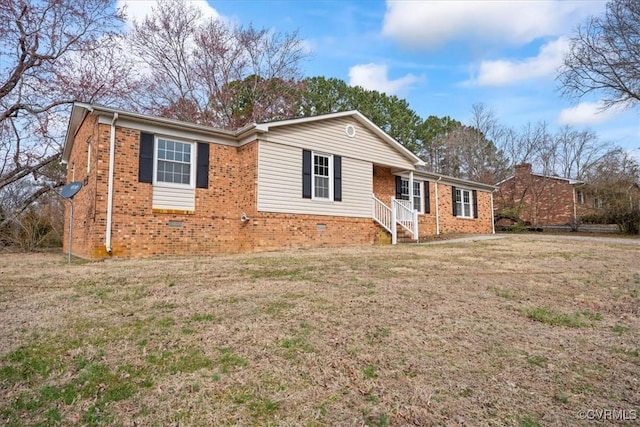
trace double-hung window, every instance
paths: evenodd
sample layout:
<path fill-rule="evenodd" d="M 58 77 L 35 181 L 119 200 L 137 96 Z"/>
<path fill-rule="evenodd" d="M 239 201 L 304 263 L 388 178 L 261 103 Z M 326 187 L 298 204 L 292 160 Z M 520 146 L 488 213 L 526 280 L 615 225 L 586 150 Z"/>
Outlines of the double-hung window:
<path fill-rule="evenodd" d="M 417 210 L 418 212 L 422 213 L 422 182 L 418 181 L 413 181 L 413 190 L 410 195 L 409 188 L 409 180 L 401 177 L 400 184 L 400 191 L 398 199 L 408 201 L 413 197 L 413 209 Z"/>
<path fill-rule="evenodd" d="M 472 191 L 468 190 L 460 189 L 456 189 L 455 194 L 456 212 L 458 217 L 470 218 L 474 218 L 473 205 L 473 195 Z"/>
<path fill-rule="evenodd" d="M 413 184 L 413 205 L 414 209 L 421 213 L 422 213 L 422 183 L 418 181 L 414 181 Z"/>
<path fill-rule="evenodd" d="M 331 186 L 332 178 L 331 174 L 332 168 L 332 157 L 328 155 L 313 153 L 313 199 L 331 200 Z"/>
<path fill-rule="evenodd" d="M 342 201 L 342 157 L 338 155 L 315 153 L 309 150 L 302 150 L 302 197 L 306 199 L 312 199 L 320 201 L 334 201 L 338 202 Z"/>
<path fill-rule="evenodd" d="M 404 200 L 408 201 L 410 200 L 409 191 L 409 180 L 402 178 L 400 182 L 400 194 L 398 198 L 400 200 Z"/>
<path fill-rule="evenodd" d="M 156 149 L 156 166 L 155 181 L 158 183 L 164 183 L 193 186 L 193 174 L 194 168 L 193 161 L 194 155 L 193 150 L 194 144 L 179 142 L 161 138 L 157 138 Z"/>
<path fill-rule="evenodd" d="M 593 202 L 593 207 L 596 208 L 602 208 L 604 207 L 604 203 L 603 199 L 598 197 L 594 197 Z"/>

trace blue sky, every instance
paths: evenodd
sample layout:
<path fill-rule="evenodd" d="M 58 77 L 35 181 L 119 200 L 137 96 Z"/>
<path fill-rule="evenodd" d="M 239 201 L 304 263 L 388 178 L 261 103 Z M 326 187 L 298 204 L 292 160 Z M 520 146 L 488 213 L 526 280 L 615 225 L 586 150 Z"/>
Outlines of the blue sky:
<path fill-rule="evenodd" d="M 421 117 L 446 115 L 468 123 L 472 104 L 481 102 L 494 111 L 503 125 L 519 128 L 528 122 L 546 121 L 552 129 L 567 124 L 580 129 L 589 128 L 595 130 L 602 140 L 627 148 L 640 158 L 640 109 L 599 112 L 598 97 L 594 96 L 579 101 L 563 99 L 557 89 L 556 72 L 573 29 L 589 15 L 603 13 L 606 2 L 598 0 L 468 1 L 325 1 L 191 0 L 210 16 L 239 24 L 271 29 L 277 32 L 297 31 L 313 54 L 303 65 L 304 76 L 336 77 L 352 84 L 404 97 Z M 140 18 L 152 7 L 154 0 L 120 0 L 117 4 L 127 3 L 129 16 Z"/>

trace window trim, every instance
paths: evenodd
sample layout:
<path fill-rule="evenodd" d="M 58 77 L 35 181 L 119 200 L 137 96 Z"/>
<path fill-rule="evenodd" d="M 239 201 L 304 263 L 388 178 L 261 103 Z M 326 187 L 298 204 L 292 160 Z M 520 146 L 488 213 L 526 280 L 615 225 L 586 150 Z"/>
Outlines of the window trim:
<path fill-rule="evenodd" d="M 415 197 L 418 197 L 413 194 L 412 190 L 410 194 L 407 194 L 407 199 L 403 198 L 399 200 L 404 200 L 409 201 L 413 200 L 414 204 L 413 208 L 418 211 L 419 214 L 424 214 L 424 181 L 414 179 L 413 184 L 414 182 L 414 190 L 417 183 L 419 186 L 419 202 L 417 206 L 415 202 Z M 409 192 L 409 179 L 402 176 L 400 178 L 401 185 L 401 189 L 403 189 L 403 183 L 405 182 L 407 183 L 406 187 Z M 406 196 L 403 192 L 401 196 Z"/>
<path fill-rule="evenodd" d="M 474 202 L 474 195 L 473 190 L 466 189 L 462 188 L 455 188 L 456 196 L 455 195 L 456 205 L 460 203 L 462 209 L 455 208 L 457 218 L 471 219 L 475 219 Z M 469 204 L 469 208 L 470 216 L 464 215 L 464 208 L 466 204 Z M 469 194 L 469 203 L 464 203 L 464 194 L 465 192 Z M 460 191 L 460 202 L 456 201 L 458 200 L 457 196 Z"/>
<path fill-rule="evenodd" d="M 92 147 L 92 139 L 90 136 L 87 140 L 87 166 L 86 171 L 88 175 L 91 171 L 91 159 L 92 155 L 91 151 Z"/>
<path fill-rule="evenodd" d="M 424 190 L 424 186 L 422 181 L 414 180 L 413 185 L 414 183 L 414 188 L 412 189 L 412 193 L 413 207 L 419 214 L 423 214 L 424 199 L 423 198 Z M 419 193 L 418 196 L 415 195 L 416 183 L 418 186 Z M 418 202 L 417 207 L 415 201 L 416 197 L 418 198 Z"/>
<path fill-rule="evenodd" d="M 311 151 L 311 199 L 324 202 L 334 202 L 334 162 L 333 155 L 321 152 Z M 316 196 L 316 185 L 315 180 L 316 176 L 322 177 L 328 179 L 328 183 L 329 191 L 328 197 L 320 197 Z M 328 176 L 320 175 L 316 175 L 315 170 L 315 160 L 316 156 L 320 157 L 324 157 L 328 159 Z"/>
<path fill-rule="evenodd" d="M 603 209 L 604 207 L 604 201 L 602 198 L 595 196 L 593 199 L 593 208 L 596 209 Z"/>
<path fill-rule="evenodd" d="M 196 142 L 183 140 L 176 138 L 154 134 L 153 161 L 153 167 L 152 184 L 155 186 L 167 187 L 183 189 L 196 189 L 197 153 L 197 146 Z M 190 148 L 190 165 L 189 184 L 175 183 L 162 181 L 158 181 L 157 177 L 158 161 L 158 140 L 170 141 L 188 145 Z"/>

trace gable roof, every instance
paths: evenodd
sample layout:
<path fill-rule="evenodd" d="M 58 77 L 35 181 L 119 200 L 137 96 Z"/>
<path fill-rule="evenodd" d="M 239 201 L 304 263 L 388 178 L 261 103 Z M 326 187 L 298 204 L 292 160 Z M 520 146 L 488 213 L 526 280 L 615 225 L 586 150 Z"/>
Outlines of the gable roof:
<path fill-rule="evenodd" d="M 255 125 L 257 129 L 267 132 L 270 128 L 294 125 L 325 120 L 330 120 L 338 118 L 351 117 L 355 119 L 366 128 L 400 152 L 406 157 L 413 161 L 414 165 L 424 165 L 424 161 L 401 144 L 357 110 L 350 110 L 348 111 L 331 113 L 307 117 L 289 119 L 278 121 L 266 122 Z"/>
<path fill-rule="evenodd" d="M 93 104 L 74 102 L 69 121 L 62 156 L 63 162 L 67 161 L 71 154 L 76 133 L 88 114 L 94 112 L 114 117 L 125 118 L 139 122 L 153 124 L 159 124 L 170 128 L 184 130 L 213 137 L 222 138 L 239 144 L 240 139 L 245 138 L 253 134 L 266 133 L 272 128 L 346 117 L 352 117 L 397 151 L 417 165 L 424 165 L 423 161 L 417 156 L 381 129 L 361 113 L 355 110 L 321 115 L 268 122 L 258 124 L 254 123 L 249 124 L 235 131 L 226 130 L 182 121 L 143 114 Z"/>

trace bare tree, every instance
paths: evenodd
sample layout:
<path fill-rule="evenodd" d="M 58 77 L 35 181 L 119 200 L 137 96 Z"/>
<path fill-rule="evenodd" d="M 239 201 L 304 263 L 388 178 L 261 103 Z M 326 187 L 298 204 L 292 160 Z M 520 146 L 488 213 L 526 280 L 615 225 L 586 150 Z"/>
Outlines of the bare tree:
<path fill-rule="evenodd" d="M 0 251 L 3 246 L 29 251 L 44 246 L 60 246 L 62 238 L 64 203 L 58 196 L 50 192 L 43 194 L 19 215 L 14 217 L 11 221 L 2 221 L 3 211 L 13 212 L 24 204 L 24 200 L 32 195 L 32 189 L 29 183 L 23 180 L 4 189 L 0 211 Z"/>
<path fill-rule="evenodd" d="M 490 184 L 505 178 L 509 168 L 508 159 L 496 144 L 496 140 L 504 138 L 506 133 L 494 113 L 483 104 L 473 104 L 472 109 L 472 116 L 467 126 L 449 117 L 439 118 L 435 116 L 430 116 L 419 125 L 417 131 L 419 142 L 417 151 L 419 156 L 426 161 L 428 170 L 435 172 L 459 177 Z"/>
<path fill-rule="evenodd" d="M 292 117 L 298 113 L 295 108 L 300 86 L 300 63 L 308 55 L 297 33 L 280 34 L 248 27 L 231 26 L 223 21 L 205 19 L 197 7 L 182 0 L 169 0 L 159 3 L 150 16 L 135 24 L 130 39 L 135 52 L 147 70 L 149 81 L 142 98 L 143 108 L 153 113 L 179 119 L 226 128 L 238 128 L 250 122 Z"/>
<path fill-rule="evenodd" d="M 510 128 L 505 129 L 499 146 L 509 160 L 511 169 L 516 165 L 524 163 L 530 163 L 536 168 L 544 169 L 539 161 L 539 155 L 545 152 L 551 138 L 546 122 L 533 123 L 529 122 L 518 131 Z"/>
<path fill-rule="evenodd" d="M 54 166 L 58 161 L 69 104 L 78 98 L 99 99 L 104 95 L 118 90 L 120 81 L 126 81 L 127 74 L 108 59 L 107 47 L 113 47 L 122 19 L 109 0 L 43 0 L 39 1 L 19 0 L 1 0 L 0 5 L 0 107 L 0 200 L 7 187 L 26 180 L 28 190 L 23 193 L 23 200 L 8 213 L 6 207 L 0 225 L 5 225 L 52 188 L 65 182 L 60 168 Z M 99 69 L 103 74 L 96 74 Z M 90 66 L 90 58 L 94 59 Z"/>
<path fill-rule="evenodd" d="M 493 141 L 487 138 L 484 133 L 471 126 L 459 125 L 450 132 L 444 142 L 445 152 L 442 169 L 443 173 L 485 183 L 492 184 L 505 178 L 508 171 L 508 160 L 496 146 Z"/>
<path fill-rule="evenodd" d="M 207 101 L 206 94 L 197 90 L 194 75 L 190 68 L 195 52 L 195 38 L 203 17 L 202 11 L 197 7 L 180 0 L 158 2 L 151 15 L 145 17 L 142 22 L 134 22 L 134 28 L 129 37 L 134 52 L 141 60 L 146 77 L 146 86 L 144 90 L 152 95 L 144 98 L 147 107 L 157 112 L 177 102 L 190 105 L 196 108 L 195 116 L 203 114 Z M 198 122 L 197 117 L 190 117 L 193 121 Z M 180 119 L 187 119 L 187 117 L 174 117 Z"/>
<path fill-rule="evenodd" d="M 558 77 L 563 95 L 579 98 L 592 92 L 598 92 L 604 95 L 603 104 L 606 109 L 615 105 L 630 106 L 640 102 L 640 2 L 636 0 L 612 0 L 607 4 L 604 16 L 590 17 L 588 21 L 577 29 L 575 35 L 570 39 L 571 47 L 565 58 Z"/>
<path fill-rule="evenodd" d="M 592 130 L 577 130 L 565 125 L 558 131 L 553 140 L 555 149 L 554 151 L 555 159 L 553 170 L 558 176 L 580 179 L 584 177 L 587 170 L 604 155 L 608 150 L 607 146 L 599 141 L 597 136 Z"/>

